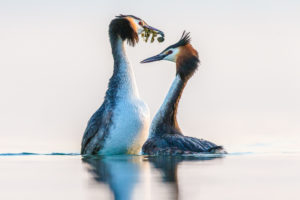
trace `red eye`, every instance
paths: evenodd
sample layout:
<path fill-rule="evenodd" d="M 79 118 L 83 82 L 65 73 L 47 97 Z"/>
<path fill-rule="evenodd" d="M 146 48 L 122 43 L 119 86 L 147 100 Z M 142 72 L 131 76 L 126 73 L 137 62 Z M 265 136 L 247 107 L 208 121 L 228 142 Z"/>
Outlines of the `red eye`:
<path fill-rule="evenodd" d="M 169 49 L 168 54 L 172 54 L 173 52 L 174 51 L 170 50 Z"/>
<path fill-rule="evenodd" d="M 141 25 L 142 27 L 142 22 L 140 20 L 139 25 Z"/>

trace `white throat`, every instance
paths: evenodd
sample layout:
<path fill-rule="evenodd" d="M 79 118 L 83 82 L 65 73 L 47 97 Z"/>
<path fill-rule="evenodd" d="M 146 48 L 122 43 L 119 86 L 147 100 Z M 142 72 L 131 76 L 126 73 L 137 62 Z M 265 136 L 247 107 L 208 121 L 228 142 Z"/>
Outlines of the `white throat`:
<path fill-rule="evenodd" d="M 116 74 L 117 78 L 120 78 L 120 83 L 118 90 L 118 96 L 120 95 L 123 97 L 135 97 L 139 98 L 138 88 L 137 87 L 134 73 L 125 53 L 124 43 L 120 37 L 119 36 L 115 44 L 114 55 L 114 63 L 118 66 L 114 66 L 118 68 L 118 73 Z"/>

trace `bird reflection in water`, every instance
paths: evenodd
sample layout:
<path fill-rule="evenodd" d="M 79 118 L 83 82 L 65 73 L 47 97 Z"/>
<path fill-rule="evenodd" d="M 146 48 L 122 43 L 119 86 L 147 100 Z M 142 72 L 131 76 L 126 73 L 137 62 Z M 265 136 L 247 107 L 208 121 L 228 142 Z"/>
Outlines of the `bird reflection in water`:
<path fill-rule="evenodd" d="M 99 183 L 103 183 L 108 185 L 112 193 L 113 193 L 114 199 L 119 200 L 127 200 L 131 199 L 134 188 L 137 183 L 139 178 L 142 160 L 143 158 L 140 156 L 121 155 L 119 156 L 91 156 L 83 157 L 82 161 L 88 165 L 87 170 L 92 174 L 95 181 Z"/>
<path fill-rule="evenodd" d="M 178 175 L 177 171 L 179 163 L 184 162 L 206 161 L 224 157 L 224 155 L 220 154 L 206 154 L 201 155 L 189 155 L 181 156 L 183 155 L 173 156 L 150 156 L 146 157 L 147 160 L 151 163 L 152 163 L 153 167 L 157 169 L 161 172 L 163 182 L 171 184 L 171 191 L 170 192 L 172 195 L 171 199 L 179 199 Z"/>
<path fill-rule="evenodd" d="M 87 165 L 87 170 L 92 174 L 93 178 L 96 182 L 108 185 L 113 195 L 115 200 L 127 200 L 132 199 L 134 189 L 138 184 L 143 173 L 148 172 L 142 169 L 148 166 L 147 163 L 150 163 L 151 168 L 153 168 L 161 174 L 163 183 L 170 186 L 168 192 L 171 196 L 171 199 L 179 199 L 179 188 L 178 183 L 177 172 L 178 164 L 184 162 L 198 162 L 210 160 L 223 157 L 223 155 L 218 155 L 214 154 L 213 156 L 194 156 L 196 155 L 188 156 L 130 156 L 126 155 L 114 156 L 93 156 L 83 157 L 82 161 Z M 153 191 L 150 191 L 150 194 L 153 194 Z M 146 197 L 143 199 L 147 199 L 150 197 Z"/>

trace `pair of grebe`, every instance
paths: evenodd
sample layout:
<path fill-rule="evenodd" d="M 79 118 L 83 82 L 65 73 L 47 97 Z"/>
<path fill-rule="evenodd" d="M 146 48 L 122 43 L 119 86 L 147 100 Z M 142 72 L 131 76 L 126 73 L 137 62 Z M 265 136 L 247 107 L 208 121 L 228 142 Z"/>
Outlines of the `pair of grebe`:
<path fill-rule="evenodd" d="M 184 136 L 179 127 L 176 117 L 178 104 L 184 88 L 190 78 L 198 67 L 199 63 L 198 52 L 191 46 L 189 33 L 184 32 L 180 40 L 175 44 L 170 46 L 159 54 L 142 61 L 142 63 L 147 63 L 162 60 L 168 60 L 176 63 L 176 76 L 168 93 L 162 105 L 152 121 L 149 132 L 150 119 L 149 110 L 147 106 L 139 97 L 138 91 L 133 71 L 127 59 L 124 48 L 124 42 L 127 41 L 129 45 L 134 46 L 139 40 L 139 35 L 150 31 L 154 34 L 164 36 L 163 32 L 150 26 L 140 18 L 130 15 L 121 15 L 112 20 L 109 26 L 109 34 L 114 62 L 114 70 L 107 89 L 104 101 L 100 108 L 93 114 L 89 121 L 82 140 L 81 153 L 86 154 L 111 155 L 116 154 L 138 154 L 142 147 L 142 153 L 150 155 L 169 155 L 180 154 L 205 153 L 220 153 L 224 152 L 223 148 L 211 142 L 205 140 L 192 137 Z M 147 140 L 148 131 L 149 135 Z"/>

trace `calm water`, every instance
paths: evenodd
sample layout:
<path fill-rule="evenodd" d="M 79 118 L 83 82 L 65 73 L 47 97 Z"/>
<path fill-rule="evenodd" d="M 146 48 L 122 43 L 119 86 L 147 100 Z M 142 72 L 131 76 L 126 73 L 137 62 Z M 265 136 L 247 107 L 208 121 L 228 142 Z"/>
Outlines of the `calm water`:
<path fill-rule="evenodd" d="M 160 157 L 134 156 L 83 157 L 76 155 L 0 155 L 0 182 L 1 188 L 0 199 L 71 199 L 75 200 L 86 199 L 195 199 L 298 199 L 300 195 L 299 189 L 300 183 L 300 153 L 236 153 L 221 157 L 196 156 Z"/>

